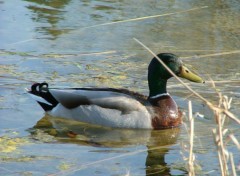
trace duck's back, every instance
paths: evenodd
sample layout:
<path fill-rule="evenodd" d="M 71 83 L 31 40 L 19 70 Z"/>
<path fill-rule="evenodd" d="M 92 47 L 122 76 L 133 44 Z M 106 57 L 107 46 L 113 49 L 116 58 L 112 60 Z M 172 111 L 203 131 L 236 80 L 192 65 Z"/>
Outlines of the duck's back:
<path fill-rule="evenodd" d="M 61 117 L 94 124 L 111 127 L 126 128 L 152 128 L 151 123 L 151 116 L 144 104 L 146 100 L 146 96 L 133 92 L 123 89 L 99 88 L 80 88 L 60 89 L 48 88 L 48 85 L 42 89 L 35 86 L 29 93 L 34 95 L 38 98 L 37 100 L 41 106 L 44 105 L 50 106 L 53 98 L 55 103 L 50 110 L 49 107 L 47 113 L 53 116 Z M 42 101 L 38 99 L 41 97 Z"/>

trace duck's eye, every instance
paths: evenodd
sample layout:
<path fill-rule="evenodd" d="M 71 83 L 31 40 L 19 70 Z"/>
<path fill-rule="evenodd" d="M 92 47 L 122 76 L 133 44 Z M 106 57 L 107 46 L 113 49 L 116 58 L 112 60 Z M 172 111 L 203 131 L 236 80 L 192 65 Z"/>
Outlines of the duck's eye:
<path fill-rule="evenodd" d="M 188 72 L 189 74 L 189 70 L 185 70 L 187 74 Z"/>

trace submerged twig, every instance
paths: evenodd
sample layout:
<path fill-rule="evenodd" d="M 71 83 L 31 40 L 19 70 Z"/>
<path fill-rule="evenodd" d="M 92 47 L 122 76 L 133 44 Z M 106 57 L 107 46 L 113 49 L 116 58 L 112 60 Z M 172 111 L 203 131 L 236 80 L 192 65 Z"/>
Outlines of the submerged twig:
<path fill-rule="evenodd" d="M 81 28 L 81 29 L 85 29 L 101 26 L 111 25 L 114 24 L 123 23 L 135 21 L 143 20 L 147 19 L 160 17 L 173 15 L 183 13 L 189 12 L 201 9 L 208 8 L 208 6 L 201 6 L 203 7 L 198 7 L 186 10 L 175 12 L 168 13 L 156 15 L 147 16 L 136 18 L 135 18 L 124 20 L 119 21 L 111 22 L 104 23 L 90 26 Z"/>

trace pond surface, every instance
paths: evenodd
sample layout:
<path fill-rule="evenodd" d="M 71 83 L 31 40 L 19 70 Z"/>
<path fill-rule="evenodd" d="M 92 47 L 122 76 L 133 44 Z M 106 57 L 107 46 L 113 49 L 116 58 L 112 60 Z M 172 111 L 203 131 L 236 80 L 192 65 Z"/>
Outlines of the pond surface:
<path fill-rule="evenodd" d="M 133 0 L 98 0 L 94 1 L 86 0 L 0 0 L 0 7 L 0 136 L 0 175 L 109 175 L 113 176 L 124 175 L 187 175 L 187 161 L 188 153 L 185 149 L 189 139 L 188 133 L 184 124 L 181 128 L 161 131 L 112 129 L 55 119 L 44 114 L 43 110 L 26 93 L 24 88 L 30 87 L 33 82 L 47 81 L 51 86 L 66 87 L 123 87 L 148 95 L 147 78 L 147 67 L 152 56 L 132 38 L 137 38 L 156 53 L 163 52 L 171 52 L 180 56 L 186 64 L 190 64 L 206 80 L 206 84 L 196 84 L 187 82 L 195 90 L 210 101 L 216 104 L 218 100 L 218 95 L 210 83 L 211 79 L 216 81 L 216 89 L 226 95 L 233 98 L 231 110 L 238 118 L 240 113 L 240 49 L 240 5 L 238 0 L 221 1 L 217 0 L 210 1 L 184 0 L 179 1 Z M 195 126 L 194 151 L 198 167 L 196 169 L 197 175 L 219 175 L 220 172 L 215 144 L 213 140 L 212 129 L 216 127 L 213 113 L 205 107 L 199 99 L 194 96 L 174 79 L 170 79 L 168 86 L 168 92 L 173 96 L 183 111 L 187 113 L 187 101 L 192 100 L 194 113 L 199 112 L 205 117 L 195 119 Z M 233 143 L 229 141 L 228 150 L 233 153 L 238 174 L 240 174 L 240 155 L 238 149 Z M 227 122 L 226 127 L 240 140 L 240 126 L 231 120 Z M 56 123 L 54 129 L 49 121 Z M 188 126 L 186 117 L 183 122 Z M 77 135 L 68 132 L 73 130 Z"/>

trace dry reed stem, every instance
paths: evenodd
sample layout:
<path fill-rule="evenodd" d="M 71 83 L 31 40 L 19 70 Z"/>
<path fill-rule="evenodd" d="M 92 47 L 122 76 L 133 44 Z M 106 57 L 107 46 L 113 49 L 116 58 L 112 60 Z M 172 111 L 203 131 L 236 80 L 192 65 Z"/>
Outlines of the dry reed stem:
<path fill-rule="evenodd" d="M 34 40 L 36 39 L 34 38 L 30 38 L 32 39 L 28 39 L 16 42 L 8 44 L 6 45 L 12 45 L 19 44 L 27 42 Z"/>
<path fill-rule="evenodd" d="M 218 153 L 218 156 L 219 160 L 218 158 L 219 162 L 221 171 L 221 173 L 224 173 L 223 166 L 223 162 L 221 158 L 221 153 L 220 152 L 216 152 Z M 216 130 L 215 133 L 213 132 L 216 136 Z"/>
<path fill-rule="evenodd" d="M 226 119 L 226 114 L 223 113 L 223 111 L 219 111 L 215 112 L 215 118 L 217 126 L 217 128 L 212 130 L 215 138 L 215 141 L 218 151 L 219 162 L 221 170 L 221 174 L 224 176 L 229 175 L 228 161 L 230 156 L 230 155 L 226 147 L 227 142 L 228 141 L 224 142 L 223 138 L 226 134 L 228 131 L 228 129 L 224 129 L 224 123 Z M 227 96 L 223 96 L 221 93 L 217 92 L 219 97 L 219 102 L 218 107 L 224 110 L 226 110 L 230 109 L 232 99 L 230 98 L 229 100 Z M 233 140 L 233 143 L 235 140 L 235 142 L 238 147 L 238 142 L 234 136 L 230 134 L 229 137 L 229 138 Z M 230 157 L 230 160 L 232 168 L 232 169 L 233 174 L 235 170 L 235 166 L 233 164 L 233 160 L 232 162 Z M 213 82 L 213 86 L 215 89 L 215 85 Z"/>
<path fill-rule="evenodd" d="M 215 118 L 219 119 L 217 121 L 218 128 L 217 126 L 217 132 L 218 140 L 219 138 L 217 145 L 218 143 L 217 148 L 218 146 L 218 152 L 219 152 L 222 163 L 222 175 L 228 175 L 228 171 L 227 158 L 228 153 L 225 146 L 223 139 L 223 132 L 222 134 L 223 129 L 223 125 L 224 117 L 223 118 L 222 114 L 218 113 L 216 115 L 217 117 Z"/>
<path fill-rule="evenodd" d="M 232 176 L 237 176 L 234 162 L 233 155 L 234 154 L 230 153 L 230 160 L 232 171 Z"/>
<path fill-rule="evenodd" d="M 186 10 L 175 12 L 162 14 L 156 15 L 147 16 L 136 18 L 135 18 L 124 20 L 113 22 L 109 22 L 96 25 L 94 25 L 86 27 L 80 28 L 82 29 L 86 29 L 96 27 L 110 25 L 114 24 L 123 23 L 135 21 L 143 20 L 147 19 L 160 17 L 173 15 L 183 13 L 189 12 L 201 9 L 208 8 L 208 6 L 201 6 L 203 7 L 198 7 Z"/>
<path fill-rule="evenodd" d="M 213 133 L 215 138 L 215 143 L 217 147 L 219 162 L 220 167 L 222 176 L 224 176 L 228 174 L 228 169 L 226 157 L 225 152 L 225 146 L 223 140 L 223 132 L 222 134 L 224 122 L 225 120 L 222 113 L 219 110 L 214 112 L 215 118 L 215 119 L 217 125 L 216 129 L 213 129 Z M 216 87 L 214 82 L 212 80 L 212 86 L 215 90 L 219 98 L 218 108 L 221 108 L 224 98 L 223 100 L 222 94 L 217 91 Z"/>
<path fill-rule="evenodd" d="M 217 53 L 210 54 L 198 55 L 195 57 L 199 58 L 204 58 L 218 56 L 224 55 L 235 54 L 240 53 L 240 50 L 234 50 L 236 51 L 232 51 Z M 193 56 L 188 56 L 184 57 L 182 57 L 180 58 L 186 59 L 193 58 Z"/>
<path fill-rule="evenodd" d="M 190 134 L 189 149 L 189 157 L 188 162 L 189 176 L 195 176 L 194 163 L 193 145 L 195 143 L 193 142 L 194 136 L 194 119 L 192 115 L 192 104 L 190 100 L 188 104 L 189 113 L 188 118 L 189 116 L 190 130 Z"/>
<path fill-rule="evenodd" d="M 215 85 L 216 83 L 219 84 L 234 83 L 240 83 L 240 80 L 221 80 L 217 81 L 214 81 Z M 184 86 L 181 84 L 175 84 L 173 85 L 169 85 L 168 88 L 173 88 L 181 86 Z M 212 84 L 213 81 L 205 81 L 205 84 Z M 190 85 L 190 83 L 186 83 L 184 84 Z M 239 94 L 235 92 L 234 92 L 234 94 Z"/>
<path fill-rule="evenodd" d="M 240 80 L 221 80 L 217 81 L 215 81 L 213 82 L 216 83 L 240 83 Z M 212 83 L 213 81 L 209 81 L 205 81 L 205 83 Z"/>
<path fill-rule="evenodd" d="M 237 147 L 240 151 L 240 144 L 237 139 L 234 135 L 235 134 L 229 134 L 229 137 Z"/>
<path fill-rule="evenodd" d="M 75 55 L 77 56 L 82 56 L 95 55 L 99 55 L 112 54 L 117 52 L 114 50 L 110 50 L 108 51 L 99 52 L 85 53 Z"/>
<path fill-rule="evenodd" d="M 45 54 L 41 56 L 43 57 L 50 57 L 59 58 L 74 57 L 85 56 L 98 55 L 113 54 L 117 52 L 114 50 L 108 50 L 110 51 L 95 52 L 88 53 L 86 52 L 87 53 L 72 54 Z"/>
<path fill-rule="evenodd" d="M 171 49 L 171 51 L 176 52 L 206 52 L 204 53 L 209 52 L 214 52 L 217 50 L 205 49 Z M 220 50 L 223 52 L 233 52 L 238 51 L 240 50 Z M 190 58 L 193 56 L 185 56 L 187 57 L 182 57 L 185 58 Z"/>

